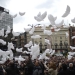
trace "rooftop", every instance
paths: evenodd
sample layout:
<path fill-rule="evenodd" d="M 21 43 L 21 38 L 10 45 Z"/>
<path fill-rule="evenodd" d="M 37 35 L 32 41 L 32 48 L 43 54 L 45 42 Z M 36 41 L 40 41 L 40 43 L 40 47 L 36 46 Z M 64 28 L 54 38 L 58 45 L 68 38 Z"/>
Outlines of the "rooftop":
<path fill-rule="evenodd" d="M 5 12 L 8 14 L 9 14 L 9 10 L 1 6 L 0 7 L 0 11 Z"/>

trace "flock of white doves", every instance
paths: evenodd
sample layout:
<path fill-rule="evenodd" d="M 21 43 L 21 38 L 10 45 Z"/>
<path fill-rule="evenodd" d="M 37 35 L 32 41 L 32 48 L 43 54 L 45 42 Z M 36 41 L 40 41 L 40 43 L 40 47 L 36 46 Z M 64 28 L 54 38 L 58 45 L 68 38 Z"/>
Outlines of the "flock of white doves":
<path fill-rule="evenodd" d="M 39 44 L 34 44 L 34 46 L 31 40 L 30 42 L 24 45 L 24 47 L 27 47 L 28 49 L 28 51 L 24 50 L 26 51 L 23 51 L 23 48 L 16 48 L 17 53 L 18 52 L 25 53 L 32 55 L 32 60 L 37 59 L 38 56 L 40 57 L 38 59 L 45 59 L 43 58 L 48 59 L 50 58 L 46 56 L 47 52 L 49 55 L 54 55 L 55 54 L 55 50 L 52 50 L 52 48 L 48 49 L 46 49 L 41 55 L 40 52 Z M 46 29 L 46 25 L 41 26 L 41 29 L 43 29 L 43 32 L 44 34 L 49 36 L 52 35 L 53 31 L 52 33 L 51 29 L 54 29 L 55 32 L 59 31 L 61 28 L 70 27 L 68 26 L 63 25 L 64 21 L 63 19 L 59 24 L 56 24 L 55 22 L 57 18 L 58 17 L 54 17 L 54 16 L 50 14 L 49 16 L 48 14 L 48 18 L 50 22 L 52 27 L 51 26 L 50 30 L 48 30 Z M 14 49 L 14 46 L 12 42 L 10 42 L 12 43 L 8 42 L 8 50 L 6 51 L 4 51 L 0 49 L 0 55 L 2 58 L 0 61 L 0 63 L 4 63 L 7 59 L 13 60 L 11 59 L 15 58 L 15 60 L 18 60 L 19 64 L 20 62 L 25 60 L 21 55 L 18 57 L 14 57 L 13 55 L 13 51 L 11 49 L 15 50 Z M 31 27 L 33 28 L 24 28 L 25 32 L 28 32 L 31 36 L 31 38 L 36 40 L 37 39 L 41 38 L 41 36 L 39 35 L 34 34 L 35 28 L 35 26 Z M 44 20 L 47 15 L 47 12 L 44 12 L 42 15 L 41 12 L 39 12 L 37 16 L 34 16 L 34 19 L 39 22 Z M 8 35 L 11 31 L 11 29 L 8 25 L 7 28 L 7 30 L 4 36 L 4 28 L 0 30 L 0 36 L 4 37 L 8 37 Z M 70 6 L 69 8 L 68 4 L 65 12 L 62 17 L 64 18 L 68 16 L 70 13 Z M 72 57 L 75 53 L 75 52 L 68 52 L 68 60 L 72 58 Z M 16 36 L 19 36 L 21 34 L 13 31 L 12 30 L 13 38 Z M 0 43 L 3 43 L 1 44 L 6 45 L 6 41 L 5 41 L 2 39 L 0 39 Z M 45 38 L 45 43 L 48 43 L 46 44 L 51 45 L 50 40 L 46 39 Z M 2 19 L 6 13 L 4 11 L 1 15 L 0 20 L 2 20 Z M 23 16 L 24 14 L 25 16 L 25 12 L 19 12 L 19 15 Z M 65 32 L 66 38 L 70 37 L 69 36 L 68 32 Z M 75 18 L 70 21 L 73 23 L 75 23 Z M 10 17 L 16 18 L 17 14 L 16 14 Z M 73 51 L 75 48 L 75 47 L 70 46 L 70 47 Z M 75 37 L 74 35 L 72 38 L 73 40 Z M 56 54 L 59 56 L 60 56 L 60 54 Z"/>

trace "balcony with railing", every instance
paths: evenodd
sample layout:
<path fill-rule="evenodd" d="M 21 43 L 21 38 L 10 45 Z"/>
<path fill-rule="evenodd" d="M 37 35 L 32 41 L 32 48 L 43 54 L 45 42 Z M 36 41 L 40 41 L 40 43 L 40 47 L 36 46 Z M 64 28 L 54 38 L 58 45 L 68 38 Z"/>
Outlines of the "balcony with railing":
<path fill-rule="evenodd" d="M 59 45 L 55 43 L 56 44 L 51 45 L 51 48 L 57 52 L 57 51 L 64 52 L 67 54 L 69 49 L 69 47 L 68 43 L 65 42 L 64 44 L 60 43 Z M 45 44 L 43 45 L 41 41 L 39 45 L 40 47 L 40 53 L 41 53 L 47 49 L 47 44 Z"/>
<path fill-rule="evenodd" d="M 59 50 L 64 50 L 69 48 L 69 45 L 65 46 L 67 45 L 63 45 L 61 46 L 62 45 L 58 45 L 56 46 L 57 45 L 52 45 L 52 49 Z"/>

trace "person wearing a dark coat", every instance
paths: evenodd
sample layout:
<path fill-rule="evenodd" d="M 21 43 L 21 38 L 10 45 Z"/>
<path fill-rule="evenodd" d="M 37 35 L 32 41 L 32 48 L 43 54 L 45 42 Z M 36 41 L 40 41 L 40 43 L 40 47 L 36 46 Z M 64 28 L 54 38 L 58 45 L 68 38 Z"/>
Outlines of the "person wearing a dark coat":
<path fill-rule="evenodd" d="M 69 75 L 75 75 L 75 70 L 73 66 L 73 63 L 69 63 L 69 69 L 68 67 L 69 73 Z"/>
<path fill-rule="evenodd" d="M 0 66 L 0 75 L 4 75 L 3 69 L 1 63 Z"/>
<path fill-rule="evenodd" d="M 32 62 L 30 57 L 29 57 L 26 63 L 25 68 L 25 75 L 32 75 L 33 73 L 33 68 L 34 66 Z"/>
<path fill-rule="evenodd" d="M 16 64 L 12 61 L 13 62 L 9 62 L 11 63 L 7 65 L 6 68 L 7 75 L 20 75 L 19 71 Z"/>
<path fill-rule="evenodd" d="M 6 74 L 7 75 L 11 75 L 10 69 L 10 65 L 8 63 L 5 68 Z"/>
<path fill-rule="evenodd" d="M 66 64 L 62 64 L 62 70 L 58 72 L 58 75 L 69 75 L 69 70 L 68 72 L 67 65 Z"/>
<path fill-rule="evenodd" d="M 39 64 L 42 70 L 42 75 L 44 75 L 44 72 L 46 69 L 43 63 L 43 61 L 39 61 L 41 62 Z"/>
<path fill-rule="evenodd" d="M 58 72 L 60 72 L 62 69 L 62 63 L 59 63 L 57 67 L 58 68 Z"/>
<path fill-rule="evenodd" d="M 20 74 L 24 75 L 24 64 L 22 62 L 19 69 L 20 73 Z"/>
<path fill-rule="evenodd" d="M 33 75 L 42 75 L 42 68 L 40 66 L 38 61 L 36 60 L 34 64 Z"/>

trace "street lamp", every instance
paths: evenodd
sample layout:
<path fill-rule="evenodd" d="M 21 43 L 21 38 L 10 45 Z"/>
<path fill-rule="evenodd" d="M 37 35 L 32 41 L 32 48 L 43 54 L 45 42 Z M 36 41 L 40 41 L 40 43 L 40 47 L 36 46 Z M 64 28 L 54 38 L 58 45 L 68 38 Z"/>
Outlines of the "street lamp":
<path fill-rule="evenodd" d="M 53 44 L 55 45 L 55 49 L 57 49 L 58 44 L 57 43 Z"/>
<path fill-rule="evenodd" d="M 46 43 L 44 45 L 46 51 L 47 47 L 47 44 Z"/>
<path fill-rule="evenodd" d="M 59 46 L 60 44 L 60 49 L 62 49 L 63 44 L 61 40 L 60 42 Z"/>
<path fill-rule="evenodd" d="M 41 42 L 42 38 L 40 38 L 40 53 L 42 53 L 42 40 Z"/>
<path fill-rule="evenodd" d="M 64 42 L 65 50 L 65 55 L 67 55 L 68 51 L 68 45 L 67 41 Z"/>
<path fill-rule="evenodd" d="M 27 44 L 27 32 L 24 32 L 24 44 Z"/>

